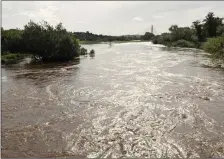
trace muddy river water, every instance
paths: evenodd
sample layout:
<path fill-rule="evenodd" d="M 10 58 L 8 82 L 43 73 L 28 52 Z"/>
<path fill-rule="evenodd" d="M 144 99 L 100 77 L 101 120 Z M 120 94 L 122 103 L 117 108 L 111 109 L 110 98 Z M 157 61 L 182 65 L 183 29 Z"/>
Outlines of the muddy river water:
<path fill-rule="evenodd" d="M 169 48 L 145 42 L 114 44 L 110 45 L 104 44 L 84 45 L 88 49 L 95 49 L 95 56 L 83 56 L 73 62 L 57 64 L 26 64 L 25 61 L 14 65 L 2 66 L 2 104 L 1 109 L 2 125 L 2 157 L 46 157 L 69 156 L 79 156 L 92 158 L 99 157 L 105 158 L 135 157 L 159 158 L 164 157 L 187 158 L 224 157 L 224 70 L 210 66 L 210 60 L 202 50 Z"/>

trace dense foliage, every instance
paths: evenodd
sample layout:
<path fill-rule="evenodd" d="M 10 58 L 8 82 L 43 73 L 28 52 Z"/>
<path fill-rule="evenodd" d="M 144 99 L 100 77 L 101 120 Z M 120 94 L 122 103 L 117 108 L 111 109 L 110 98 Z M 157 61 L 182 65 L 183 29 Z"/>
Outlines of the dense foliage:
<path fill-rule="evenodd" d="M 157 43 L 166 45 L 173 46 L 173 44 L 177 44 L 177 41 L 183 41 L 179 44 L 182 45 L 183 45 L 184 39 L 186 43 L 186 46 L 188 42 L 194 43 L 195 44 L 194 46 L 199 48 L 201 43 L 206 41 L 207 38 L 210 38 L 224 35 L 224 29 L 223 18 L 217 17 L 215 17 L 214 13 L 208 13 L 208 14 L 202 22 L 198 20 L 193 22 L 191 27 L 179 27 L 176 25 L 172 25 L 169 29 L 170 32 L 168 33 L 164 33 L 158 36 L 155 36 L 153 39 L 153 43 Z"/>
<path fill-rule="evenodd" d="M 81 47 L 80 51 L 80 55 L 87 55 L 88 54 L 87 49 L 86 49 L 82 47 Z"/>
<path fill-rule="evenodd" d="M 1 29 L 1 50 L 3 53 L 6 52 L 13 52 L 11 53 L 18 52 L 22 52 L 24 50 L 22 41 L 21 36 L 23 32 L 22 30 L 16 29 L 4 30 L 2 27 Z"/>
<path fill-rule="evenodd" d="M 193 22 L 191 27 L 179 27 L 176 25 L 172 25 L 169 29 L 169 33 L 163 33 L 152 38 L 152 42 L 155 44 L 162 44 L 167 46 L 182 47 L 200 48 L 204 48 L 207 51 L 221 57 L 220 53 L 221 54 L 223 54 L 223 51 L 219 51 L 219 53 L 216 51 L 220 49 L 220 39 L 223 39 L 224 33 L 224 29 L 223 18 L 217 17 L 215 17 L 214 13 L 209 12 L 203 21 L 199 21 L 199 20 Z M 206 42 L 204 46 L 202 45 Z M 213 47 L 218 47 L 216 48 Z"/>
<path fill-rule="evenodd" d="M 152 40 L 152 39 L 155 35 L 153 33 L 147 32 L 142 36 L 141 35 L 141 40 Z"/>
<path fill-rule="evenodd" d="M 79 42 L 104 42 L 121 41 L 140 40 L 141 35 L 133 35 L 115 36 L 101 35 L 93 34 L 89 32 L 68 32 L 62 25 L 62 23 L 60 23 L 54 27 L 44 21 L 41 23 L 36 23 L 31 21 L 23 27 L 25 29 L 13 29 L 5 30 L 1 27 L 1 48 L 5 61 L 10 57 L 14 57 L 14 59 L 24 56 L 12 55 L 15 54 L 30 54 L 35 59 L 46 61 L 66 61 L 71 60 L 75 57 L 80 55 L 84 55 L 88 54 L 87 50 L 83 48 L 80 48 Z M 94 54 L 95 52 L 94 50 L 89 54 Z M 8 56 L 5 54 L 11 54 Z"/>
<path fill-rule="evenodd" d="M 79 51 L 79 47 L 80 47 L 78 42 L 72 35 L 67 32 L 65 28 L 64 29 L 61 23 L 59 23 L 55 28 L 46 22 L 42 24 L 38 24 L 31 21 L 26 25 L 25 24 L 24 30 L 22 36 L 22 38 L 25 44 L 26 44 L 25 51 L 30 53 L 34 55 L 36 58 L 40 58 L 44 61 L 54 60 L 59 61 L 64 61 L 70 60 L 77 56 L 78 56 Z"/>
<path fill-rule="evenodd" d="M 95 54 L 95 51 L 92 49 L 89 54 Z"/>
<path fill-rule="evenodd" d="M 60 23 L 54 27 L 50 25 L 46 22 L 40 23 L 36 23 L 31 21 L 24 26 L 24 30 L 14 29 L 7 30 L 1 29 L 2 33 L 2 38 L 1 36 L 2 43 L 1 47 L 3 54 L 8 52 L 13 53 L 27 53 L 32 54 L 35 59 L 40 59 L 43 61 L 66 61 L 70 60 L 79 55 L 79 51 L 80 47 L 78 41 L 71 33 L 67 32 L 65 28 L 63 28 L 62 23 Z"/>

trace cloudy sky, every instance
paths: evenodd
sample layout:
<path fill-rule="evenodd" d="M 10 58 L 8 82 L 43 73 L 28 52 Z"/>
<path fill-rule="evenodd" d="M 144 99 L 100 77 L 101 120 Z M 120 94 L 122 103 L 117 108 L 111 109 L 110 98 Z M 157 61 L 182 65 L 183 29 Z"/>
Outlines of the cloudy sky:
<path fill-rule="evenodd" d="M 174 1 L 153 1 L 102 1 L 44 1 L 3 1 L 2 4 L 2 25 L 4 29 L 15 28 L 21 28 L 31 19 L 37 22 L 44 20 L 54 25 L 60 22 L 62 22 L 65 28 L 70 31 L 88 31 L 99 34 L 115 35 L 136 34 L 142 34 L 147 31 L 150 31 L 151 25 L 153 25 L 157 34 L 168 31 L 169 25 L 176 24 L 180 26 L 190 26 L 193 20 L 200 20 L 204 18 L 208 12 L 213 12 L 218 16 L 224 17 L 224 2 L 220 1 L 213 2 L 211 1 L 184 1 L 180 2 Z"/>

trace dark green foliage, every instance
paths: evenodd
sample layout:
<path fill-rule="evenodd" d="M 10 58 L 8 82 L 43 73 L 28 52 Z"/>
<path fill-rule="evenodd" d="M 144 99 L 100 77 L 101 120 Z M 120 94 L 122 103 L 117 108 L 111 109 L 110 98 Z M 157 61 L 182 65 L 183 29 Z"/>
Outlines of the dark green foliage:
<path fill-rule="evenodd" d="M 214 13 L 211 12 L 209 13 L 208 14 L 203 21 L 204 23 L 204 28 L 206 32 L 207 37 L 213 37 L 217 36 L 217 29 L 219 25 L 222 25 L 222 22 L 223 18 L 216 17 L 215 18 Z"/>
<path fill-rule="evenodd" d="M 79 51 L 79 45 L 77 40 L 70 34 L 65 30 L 60 22 L 55 28 L 47 23 L 48 22 L 43 22 L 42 24 L 38 24 L 31 21 L 26 25 L 25 25 L 22 37 L 23 40 L 26 45 L 25 50 L 30 53 L 34 55 L 35 58 L 41 59 L 44 61 L 66 61 L 71 60 L 75 57 L 79 55 L 78 53 Z"/>
<path fill-rule="evenodd" d="M 169 46 L 189 47 L 193 47 L 200 48 L 202 43 L 204 43 L 208 37 L 209 38 L 219 36 L 223 36 L 224 34 L 224 29 L 223 18 L 215 17 L 213 13 L 208 13 L 208 14 L 203 21 L 204 22 L 198 21 L 199 20 L 193 22 L 193 24 L 191 28 L 187 27 L 179 27 L 176 25 L 172 25 L 169 29 L 170 33 L 163 33 L 152 38 L 152 42 L 155 44 L 161 44 Z"/>
<path fill-rule="evenodd" d="M 1 48 L 2 52 L 13 52 L 11 53 L 18 52 L 23 52 L 24 50 L 23 46 L 23 42 L 21 38 L 21 36 L 23 32 L 22 30 L 16 29 L 4 30 L 2 27 L 1 30 Z"/>
<path fill-rule="evenodd" d="M 89 54 L 95 54 L 95 51 L 92 49 Z"/>
<path fill-rule="evenodd" d="M 140 36 L 134 35 L 117 36 L 111 36 L 99 34 L 99 35 L 91 33 L 87 31 L 88 32 L 74 32 L 73 35 L 78 39 L 81 41 L 85 41 L 92 42 L 92 41 L 97 42 L 106 42 L 110 41 L 108 42 L 117 41 L 127 41 L 136 40 L 140 40 Z"/>
<path fill-rule="evenodd" d="M 201 42 L 205 41 L 206 36 L 205 35 L 205 31 L 203 30 L 203 26 L 200 21 L 196 20 L 198 21 L 194 21 L 192 27 L 194 29 L 196 37 L 197 37 L 197 41 Z"/>
<path fill-rule="evenodd" d="M 87 49 L 86 49 L 82 47 L 81 47 L 80 51 L 80 55 L 87 55 L 88 54 Z"/>
<path fill-rule="evenodd" d="M 153 33 L 147 32 L 142 36 L 141 35 L 141 40 L 152 40 L 152 39 L 155 35 Z"/>
<path fill-rule="evenodd" d="M 212 54 L 214 58 L 215 57 L 217 58 L 224 59 L 224 52 L 224 29 L 223 18 L 213 16 L 215 14 L 210 12 L 205 18 L 202 22 L 197 20 L 193 22 L 193 24 L 191 28 L 187 27 L 179 27 L 176 25 L 172 25 L 169 29 L 170 33 L 163 33 L 152 38 L 152 42 L 155 44 L 162 44 L 168 46 L 181 47 L 200 48 Z"/>
<path fill-rule="evenodd" d="M 172 46 L 175 47 L 184 47 L 191 48 L 195 48 L 195 44 L 189 41 L 187 41 L 182 39 L 180 40 L 179 40 L 175 42 L 172 43 Z"/>
<path fill-rule="evenodd" d="M 159 44 L 168 45 L 168 47 L 171 43 L 172 42 L 171 39 L 172 38 L 169 33 L 163 33 L 160 35 L 158 35 L 152 38 L 152 42 L 155 44 Z"/>
<path fill-rule="evenodd" d="M 31 21 L 26 25 L 24 26 L 24 30 L 15 29 L 5 30 L 1 27 L 2 37 L 1 35 L 2 46 L 1 44 L 2 53 L 8 53 L 6 52 L 15 53 L 28 53 L 33 55 L 34 59 L 40 59 L 43 61 L 65 61 L 72 60 L 74 57 L 79 56 L 79 52 L 80 46 L 78 41 L 71 33 L 67 32 L 65 28 L 64 29 L 61 23 L 54 27 L 45 22 L 39 24 Z"/>

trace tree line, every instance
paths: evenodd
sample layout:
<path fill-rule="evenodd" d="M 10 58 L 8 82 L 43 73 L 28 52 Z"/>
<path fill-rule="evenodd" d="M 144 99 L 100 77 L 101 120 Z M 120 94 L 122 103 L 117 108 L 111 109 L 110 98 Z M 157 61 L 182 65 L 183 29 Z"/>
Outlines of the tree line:
<path fill-rule="evenodd" d="M 85 55 L 88 53 L 86 49 L 80 47 L 80 41 L 99 42 L 127 41 L 136 40 L 150 40 L 154 35 L 148 32 L 143 35 L 134 35 L 114 36 L 90 33 L 89 31 L 85 32 L 70 32 L 65 29 L 61 22 L 55 26 L 50 25 L 45 21 L 39 23 L 35 23 L 32 20 L 26 24 L 23 29 L 13 29 L 5 30 L 1 27 L 1 41 L 2 59 L 23 58 L 25 54 L 32 55 L 33 59 L 37 60 L 48 61 L 67 61 L 72 59 L 80 55 Z M 91 50 L 91 54 L 96 52 L 93 50 Z"/>
<path fill-rule="evenodd" d="M 224 39 L 224 29 L 223 18 L 221 17 L 217 17 L 211 12 L 210 11 L 202 21 L 199 20 L 193 21 L 191 27 L 180 27 L 177 25 L 173 25 L 169 28 L 169 32 L 163 33 L 152 38 L 152 42 L 155 44 L 162 44 L 167 46 L 180 47 L 184 47 L 199 48 L 203 49 L 208 52 L 213 54 L 215 56 L 220 55 L 217 57 L 223 57 L 224 53 L 224 45 L 223 47 Z"/>
<path fill-rule="evenodd" d="M 151 38 L 151 33 L 148 33 L 148 32 L 144 35 L 128 35 L 116 36 L 106 35 L 98 34 L 94 34 L 88 31 L 86 32 L 73 32 L 74 36 L 81 41 L 90 41 L 107 42 L 120 41 L 124 41 L 141 40 L 150 40 Z"/>

